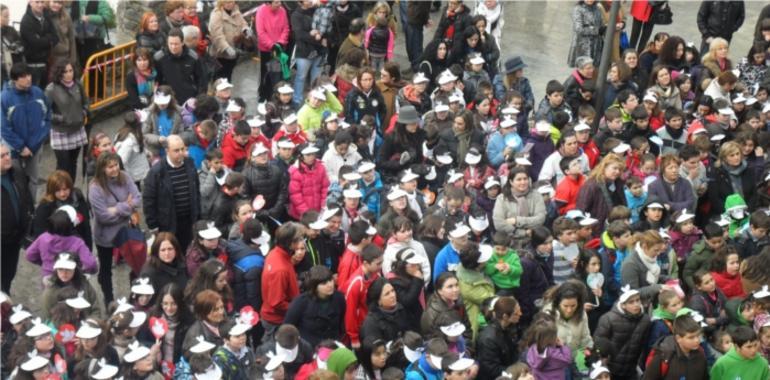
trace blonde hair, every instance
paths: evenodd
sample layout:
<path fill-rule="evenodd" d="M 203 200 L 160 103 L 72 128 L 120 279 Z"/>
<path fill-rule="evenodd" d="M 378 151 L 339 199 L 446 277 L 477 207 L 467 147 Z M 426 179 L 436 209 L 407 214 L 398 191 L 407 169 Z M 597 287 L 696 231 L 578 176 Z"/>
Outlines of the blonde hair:
<path fill-rule="evenodd" d="M 620 157 L 613 153 L 610 153 L 605 156 L 596 166 L 590 173 L 588 177 L 593 179 L 597 182 L 603 183 L 605 181 L 604 172 L 606 168 L 612 165 L 618 165 L 620 170 L 623 171 L 625 167 L 625 163 Z"/>
<path fill-rule="evenodd" d="M 723 38 L 718 37 L 713 39 L 709 45 L 709 49 L 707 53 L 703 56 L 703 61 L 716 61 L 716 50 L 722 47 L 727 47 L 729 50 L 729 42 Z"/>
<path fill-rule="evenodd" d="M 656 230 L 645 230 L 647 231 L 639 232 L 635 233 L 630 240 L 629 246 L 633 246 L 638 243 L 644 248 L 650 248 L 656 245 L 663 244 L 666 242 L 664 240 Z"/>
<path fill-rule="evenodd" d="M 236 4 L 236 8 L 238 6 L 237 1 L 233 0 L 217 0 L 216 4 L 216 8 L 218 9 L 222 9 L 222 8 L 225 3 L 233 2 Z"/>
<path fill-rule="evenodd" d="M 737 152 L 742 155 L 741 147 L 736 141 L 730 141 L 725 143 L 720 147 L 719 152 L 719 157 L 720 163 L 724 164 L 726 157 L 733 154 Z"/>
<path fill-rule="evenodd" d="M 377 26 L 377 22 L 376 15 L 377 11 L 381 9 L 385 9 L 388 14 L 387 18 L 388 22 L 388 26 L 395 36 L 396 28 L 395 17 L 390 7 L 387 2 L 383 1 L 378 1 L 372 8 L 370 12 L 367 17 L 367 27 L 373 27 Z"/>

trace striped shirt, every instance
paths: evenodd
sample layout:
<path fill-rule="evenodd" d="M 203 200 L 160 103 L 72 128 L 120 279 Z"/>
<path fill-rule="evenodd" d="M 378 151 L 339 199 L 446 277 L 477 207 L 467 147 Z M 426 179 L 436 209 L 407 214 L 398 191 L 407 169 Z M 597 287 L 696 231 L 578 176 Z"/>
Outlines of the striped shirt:
<path fill-rule="evenodd" d="M 191 181 L 187 174 L 186 164 L 175 168 L 169 166 L 168 173 L 172 185 L 173 191 L 176 214 L 177 218 L 188 217 L 191 215 Z"/>
<path fill-rule="evenodd" d="M 571 264 L 572 260 L 577 258 L 579 254 L 579 246 L 575 243 L 565 246 L 559 240 L 554 240 L 553 245 L 554 267 L 553 271 L 554 283 L 558 285 L 563 283 L 569 279 L 569 278 L 574 272 L 573 268 Z"/>

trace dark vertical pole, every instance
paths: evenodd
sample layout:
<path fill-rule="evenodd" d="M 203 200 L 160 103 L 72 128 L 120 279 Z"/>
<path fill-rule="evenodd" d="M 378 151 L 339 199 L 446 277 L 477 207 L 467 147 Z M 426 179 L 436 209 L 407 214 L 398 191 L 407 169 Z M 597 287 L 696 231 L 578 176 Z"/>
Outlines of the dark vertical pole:
<path fill-rule="evenodd" d="M 598 114 L 603 109 L 604 103 L 604 93 L 606 86 L 607 73 L 610 65 L 610 58 L 613 48 L 612 44 L 614 35 L 616 30 L 616 21 L 620 5 L 620 0 L 613 0 L 611 4 L 608 20 L 608 24 L 606 28 L 600 65 L 596 77 L 595 108 Z M 598 115 L 594 120 L 593 131 L 598 130 L 598 126 L 602 115 Z M 596 6 L 602 6 L 598 4 Z"/>

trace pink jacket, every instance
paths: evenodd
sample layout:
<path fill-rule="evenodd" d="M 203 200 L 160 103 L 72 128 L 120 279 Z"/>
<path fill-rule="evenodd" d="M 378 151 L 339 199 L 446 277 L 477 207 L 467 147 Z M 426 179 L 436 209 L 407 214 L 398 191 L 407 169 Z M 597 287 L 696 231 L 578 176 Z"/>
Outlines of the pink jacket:
<path fill-rule="evenodd" d="M 384 57 L 388 60 L 392 60 L 393 58 L 394 47 L 395 35 L 393 31 L 389 29 L 389 38 L 386 56 Z M 366 30 L 364 44 L 368 51 L 371 34 L 375 27 L 371 27 Z"/>
<path fill-rule="evenodd" d="M 290 180 L 288 189 L 289 193 L 289 215 L 298 221 L 304 213 L 309 210 L 314 210 L 319 211 L 324 207 L 324 203 L 328 193 L 329 183 L 325 168 L 321 160 L 316 159 L 312 168 L 299 161 L 289 168 L 289 174 Z"/>
<path fill-rule="evenodd" d="M 52 234 L 45 232 L 38 237 L 26 250 L 26 257 L 28 261 L 34 264 L 41 265 L 41 274 L 43 277 L 51 275 L 55 272 L 53 268 L 57 256 L 60 252 L 68 252 L 78 256 L 81 263 L 81 270 L 86 273 L 94 274 L 98 272 L 98 266 L 95 258 L 89 249 L 80 237 L 76 236 L 64 236 Z"/>
<path fill-rule="evenodd" d="M 278 43 L 285 46 L 288 42 L 290 32 L 290 28 L 286 9 L 282 6 L 275 12 L 269 3 L 259 7 L 255 19 L 255 28 L 257 32 L 258 40 L 258 47 L 261 52 L 270 52 L 275 44 Z"/>

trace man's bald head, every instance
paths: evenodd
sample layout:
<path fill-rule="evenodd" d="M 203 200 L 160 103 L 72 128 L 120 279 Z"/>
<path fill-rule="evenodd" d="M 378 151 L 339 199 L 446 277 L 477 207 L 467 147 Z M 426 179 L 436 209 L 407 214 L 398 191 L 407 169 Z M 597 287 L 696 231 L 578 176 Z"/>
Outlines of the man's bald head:
<path fill-rule="evenodd" d="M 168 158 L 172 165 L 177 166 L 182 165 L 187 154 L 187 150 L 185 145 L 182 139 L 177 135 L 169 135 L 167 138 L 167 154 Z"/>

